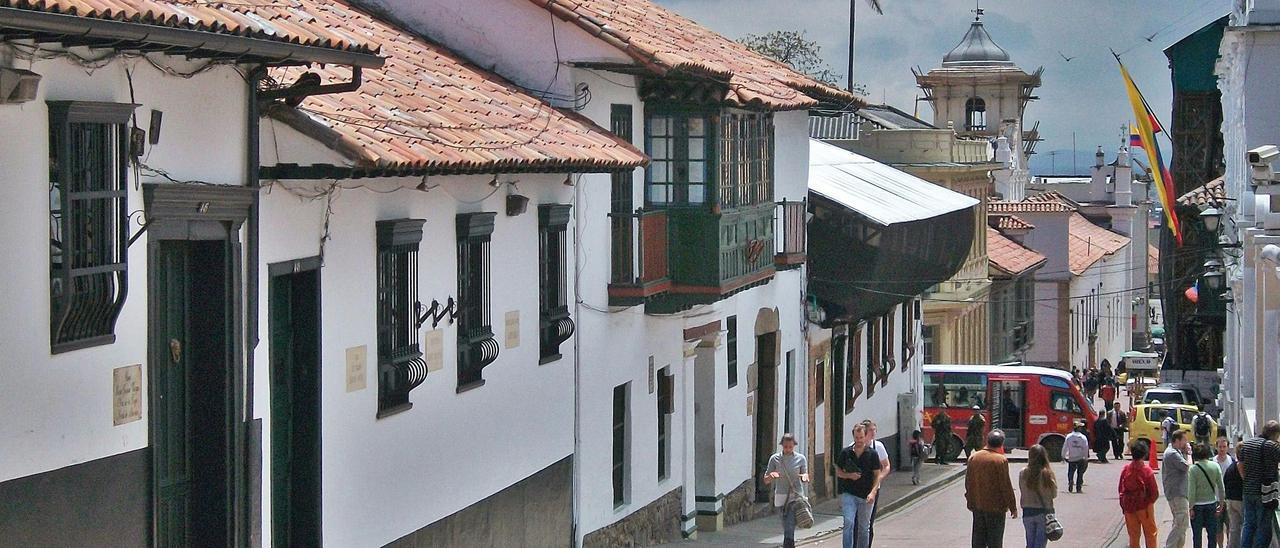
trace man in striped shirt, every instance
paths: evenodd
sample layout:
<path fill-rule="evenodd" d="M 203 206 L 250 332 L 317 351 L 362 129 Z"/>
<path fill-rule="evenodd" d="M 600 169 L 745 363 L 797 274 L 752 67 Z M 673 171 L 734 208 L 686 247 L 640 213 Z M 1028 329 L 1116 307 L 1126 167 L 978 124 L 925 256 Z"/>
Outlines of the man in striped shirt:
<path fill-rule="evenodd" d="M 1260 436 L 1245 441 L 1238 446 L 1238 465 L 1243 477 L 1243 523 L 1240 548 L 1262 548 L 1270 545 L 1275 525 L 1274 520 L 1274 502 L 1271 509 L 1266 507 L 1266 503 L 1275 500 L 1276 494 L 1274 489 L 1280 463 L 1280 421 L 1270 420 L 1265 425 Z M 1264 487 L 1269 492 L 1264 494 Z"/>

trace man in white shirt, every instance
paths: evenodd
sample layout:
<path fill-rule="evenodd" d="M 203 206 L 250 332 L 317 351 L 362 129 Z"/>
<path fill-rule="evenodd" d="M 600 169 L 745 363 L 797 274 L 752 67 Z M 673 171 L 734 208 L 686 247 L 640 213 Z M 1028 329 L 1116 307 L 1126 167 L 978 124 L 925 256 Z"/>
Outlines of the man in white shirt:
<path fill-rule="evenodd" d="M 1088 439 L 1085 434 L 1086 428 L 1082 421 L 1077 421 L 1073 432 L 1066 437 L 1063 448 L 1063 458 L 1068 462 L 1068 492 L 1082 493 L 1083 477 L 1088 465 L 1090 447 Z"/>
<path fill-rule="evenodd" d="M 873 421 L 868 419 L 863 421 L 868 435 L 871 441 L 871 446 L 875 451 L 880 461 L 880 468 L 878 472 L 880 477 L 879 481 L 879 485 L 884 485 L 884 481 L 891 472 L 891 466 L 887 450 L 883 443 L 877 440 L 878 435 L 877 424 Z M 868 546 L 858 548 L 869 548 L 874 542 L 874 526 L 878 505 L 878 498 L 872 506 Z"/>

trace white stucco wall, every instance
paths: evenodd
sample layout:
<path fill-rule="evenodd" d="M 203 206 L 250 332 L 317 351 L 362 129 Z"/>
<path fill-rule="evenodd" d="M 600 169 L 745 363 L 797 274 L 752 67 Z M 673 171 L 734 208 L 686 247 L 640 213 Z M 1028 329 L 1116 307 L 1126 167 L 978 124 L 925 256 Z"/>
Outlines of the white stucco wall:
<path fill-rule="evenodd" d="M 499 182 L 516 182 L 518 192 L 530 199 L 528 211 L 516 217 L 505 216 L 506 187 L 496 190 L 487 184 L 492 176 L 430 177 L 430 185 L 441 185 L 426 193 L 414 189 L 420 178 L 342 180 L 341 185 L 368 187 L 342 190 L 333 201 L 321 275 L 323 520 L 325 544 L 337 546 L 371 546 L 384 544 L 448 516 L 573 454 L 574 339 L 561 344 L 562 359 L 539 366 L 538 321 L 538 204 L 572 204 L 574 188 L 563 185 L 564 175 L 502 174 Z M 457 394 L 456 325 L 442 324 L 444 369 L 429 373 L 425 382 L 410 393 L 413 409 L 377 420 L 376 248 L 375 221 L 413 217 L 426 220 L 419 255 L 418 299 L 425 303 L 457 296 L 455 215 L 475 211 L 497 212 L 490 250 L 490 315 L 496 339 L 503 345 L 498 359 L 483 370 L 485 385 Z M 301 199 L 284 188 L 311 195 L 331 182 L 277 183 L 263 196 L 261 266 L 265 278 L 268 264 L 318 255 L 326 201 Z M 258 347 L 255 393 L 257 415 L 264 420 L 264 508 L 270 508 L 270 454 L 268 281 L 263 280 L 259 302 L 263 344 Z M 346 348 L 367 347 L 367 389 L 346 391 Z M 282 162 L 296 162 L 294 150 L 323 147 L 276 123 Z M 520 312 L 519 346 L 506 347 L 504 317 L 509 310 Z M 263 139 L 263 159 L 274 156 L 274 144 Z M 571 289 L 574 272 L 570 256 L 567 277 Z M 264 541 L 270 537 L 269 527 L 264 523 Z M 305 156 L 324 157 L 314 149 Z M 419 332 L 425 338 L 429 324 Z"/>
<path fill-rule="evenodd" d="M 0 132 L 8 137 L 0 153 L 0 217 L 5 229 L 0 232 L 6 282 L 0 285 L 0 298 L 7 324 L 0 336 L 0 387 L 0 413 L 9 419 L 0 422 L 0 436 L 7 441 L 0 463 L 0 482 L 145 447 L 148 443 L 146 393 L 147 238 L 144 234 L 128 251 L 128 297 L 115 327 L 116 343 L 50 355 L 49 224 L 49 121 L 46 101 L 75 100 L 137 103 L 138 124 L 146 128 L 152 108 L 165 112 L 159 145 L 149 146 L 142 160 L 179 178 L 226 184 L 243 184 L 245 153 L 245 83 L 231 67 L 216 68 L 187 80 L 166 76 L 143 61 L 113 62 L 91 73 L 62 59 L 35 61 L 29 68 L 43 76 L 36 100 L 22 104 L 0 106 Z M 112 369 L 133 364 L 143 364 L 143 419 L 118 426 L 112 424 Z M 129 211 L 143 209 L 142 193 L 131 178 L 129 185 Z M 158 63 L 184 71 L 197 66 L 180 59 L 154 55 Z M 131 96 L 124 66 L 132 67 L 134 92 Z M 76 49 L 81 56 L 99 57 L 102 51 Z M 158 182 L 144 175 L 140 182 Z"/>

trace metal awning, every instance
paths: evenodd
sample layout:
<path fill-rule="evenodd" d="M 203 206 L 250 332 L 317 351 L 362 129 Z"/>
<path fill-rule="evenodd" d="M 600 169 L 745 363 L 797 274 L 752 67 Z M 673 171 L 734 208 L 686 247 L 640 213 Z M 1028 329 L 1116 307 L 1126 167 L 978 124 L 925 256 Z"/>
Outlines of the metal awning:
<path fill-rule="evenodd" d="M 810 206 L 813 216 L 809 226 L 809 289 L 832 321 L 856 321 L 883 314 L 898 303 L 907 302 L 956 273 L 968 255 L 974 237 L 976 208 L 979 201 L 861 156 L 818 141 L 811 141 Z"/>
<path fill-rule="evenodd" d="M 932 218 L 977 206 L 978 200 L 929 182 L 890 166 L 818 140 L 810 139 L 810 160 L 809 190 L 851 209 L 875 223 L 883 226 Z"/>

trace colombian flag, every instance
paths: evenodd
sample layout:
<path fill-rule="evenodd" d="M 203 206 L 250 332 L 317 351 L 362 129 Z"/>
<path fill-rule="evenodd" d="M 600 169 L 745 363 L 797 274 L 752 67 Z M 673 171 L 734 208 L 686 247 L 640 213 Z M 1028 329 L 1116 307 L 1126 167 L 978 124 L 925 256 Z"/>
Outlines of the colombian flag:
<path fill-rule="evenodd" d="M 1138 134 L 1137 129 L 1130 125 L 1129 146 L 1131 148 L 1140 148 L 1145 149 L 1142 143 L 1142 137 Z"/>
<path fill-rule="evenodd" d="M 1167 226 L 1172 232 L 1179 246 L 1183 241 L 1182 233 L 1175 209 L 1173 180 L 1163 160 L 1159 145 L 1155 139 L 1155 134 L 1164 130 L 1135 84 L 1127 70 L 1117 55 L 1117 61 L 1127 89 L 1127 93 L 1137 122 L 1137 136 L 1140 140 L 1139 144 L 1147 154 L 1154 184 L 1164 211 Z M 1131 135 L 1131 146 L 1134 137 Z"/>

